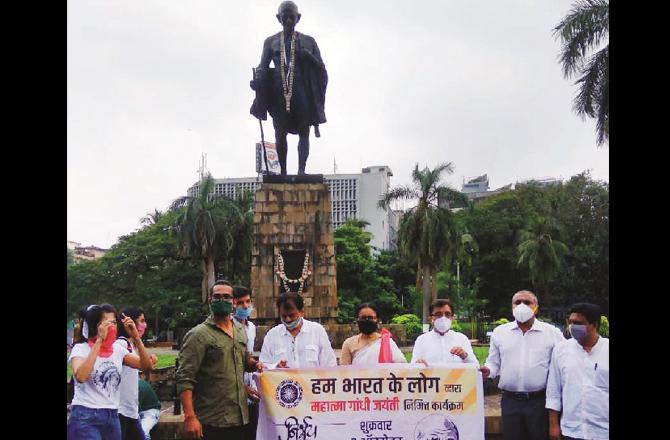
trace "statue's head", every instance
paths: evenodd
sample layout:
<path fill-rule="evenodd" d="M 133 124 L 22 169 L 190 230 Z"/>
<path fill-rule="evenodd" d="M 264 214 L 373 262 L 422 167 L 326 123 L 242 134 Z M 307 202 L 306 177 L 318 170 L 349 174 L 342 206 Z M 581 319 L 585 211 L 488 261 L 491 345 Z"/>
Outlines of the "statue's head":
<path fill-rule="evenodd" d="M 293 30 L 293 29 L 300 19 L 301 15 L 298 11 L 298 6 L 292 1 L 284 1 L 279 5 L 278 12 L 276 16 L 278 20 L 282 25 L 286 29 Z"/>

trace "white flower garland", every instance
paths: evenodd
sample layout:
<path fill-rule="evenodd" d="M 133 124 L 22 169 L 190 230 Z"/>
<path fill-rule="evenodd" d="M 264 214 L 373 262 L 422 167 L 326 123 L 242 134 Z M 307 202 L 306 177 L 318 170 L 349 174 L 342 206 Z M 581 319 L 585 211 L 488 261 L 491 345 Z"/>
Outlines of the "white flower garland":
<path fill-rule="evenodd" d="M 301 275 L 298 279 L 291 279 L 287 277 L 284 268 L 284 263 L 283 258 L 281 254 L 276 255 L 276 261 L 274 271 L 280 278 L 286 292 L 290 291 L 288 284 L 299 284 L 299 288 L 298 293 L 301 294 L 303 290 L 305 281 L 312 273 L 308 268 L 309 258 L 309 254 L 306 250 L 305 257 Z"/>
<path fill-rule="evenodd" d="M 287 113 L 290 113 L 290 102 L 292 97 L 295 66 L 295 41 L 297 32 L 293 32 L 291 37 L 290 60 L 288 78 L 285 71 L 286 53 L 284 33 L 282 29 L 280 37 L 280 66 L 283 91 L 283 95 L 285 99 Z"/>

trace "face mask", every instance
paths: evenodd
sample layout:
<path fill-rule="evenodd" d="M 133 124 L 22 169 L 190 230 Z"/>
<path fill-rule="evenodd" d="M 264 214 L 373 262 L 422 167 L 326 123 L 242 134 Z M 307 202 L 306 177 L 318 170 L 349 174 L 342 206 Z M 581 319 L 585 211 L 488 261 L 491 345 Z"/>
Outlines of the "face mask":
<path fill-rule="evenodd" d="M 117 335 L 117 327 L 114 325 L 109 328 L 100 348 L 99 356 L 105 358 L 109 357 L 113 352 L 113 345 L 116 339 Z M 88 344 L 91 348 L 93 346 L 97 337 L 92 337 L 88 339 Z"/>
<path fill-rule="evenodd" d="M 525 323 L 533 317 L 534 313 L 532 309 L 528 306 L 522 303 L 517 306 L 513 308 L 513 315 L 519 323 Z"/>
<path fill-rule="evenodd" d="M 573 338 L 579 342 L 583 341 L 587 334 L 586 325 L 572 324 L 570 326 L 570 333 Z"/>
<path fill-rule="evenodd" d="M 250 315 L 253 310 L 253 306 L 248 307 L 250 308 L 245 308 L 237 307 L 236 306 L 234 315 L 237 319 L 242 320 L 246 320 Z"/>
<path fill-rule="evenodd" d="M 441 333 L 446 333 L 450 328 L 452 323 L 451 319 L 444 317 L 436 318 L 433 324 L 435 329 Z"/>
<path fill-rule="evenodd" d="M 289 322 L 282 320 L 282 322 L 286 327 L 289 331 L 295 329 L 302 321 L 302 317 L 300 317 L 290 322 Z"/>
<path fill-rule="evenodd" d="M 145 322 L 141 323 L 138 323 L 137 326 L 139 337 L 142 338 L 147 327 L 147 323 Z"/>
<path fill-rule="evenodd" d="M 111 347 L 111 345 L 115 342 L 117 335 L 117 329 L 116 325 L 109 327 L 106 336 L 102 344 L 105 347 Z"/>
<path fill-rule="evenodd" d="M 357 323 L 358 323 L 359 331 L 363 334 L 368 335 L 374 333 L 377 329 L 377 322 L 369 320 L 358 320 Z"/>
<path fill-rule="evenodd" d="M 233 304 L 230 302 L 223 300 L 215 300 L 210 303 L 210 309 L 213 315 L 217 317 L 224 317 L 228 315 L 232 312 Z"/>

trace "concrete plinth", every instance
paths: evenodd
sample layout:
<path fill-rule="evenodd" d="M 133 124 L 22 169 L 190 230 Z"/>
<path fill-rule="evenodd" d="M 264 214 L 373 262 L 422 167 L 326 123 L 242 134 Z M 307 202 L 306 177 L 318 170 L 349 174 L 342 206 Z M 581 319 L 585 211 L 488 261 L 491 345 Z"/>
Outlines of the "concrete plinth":
<path fill-rule="evenodd" d="M 304 250 L 309 253 L 309 269 L 312 273 L 302 294 L 305 301 L 305 318 L 325 324 L 335 324 L 337 315 L 336 276 L 336 264 L 331 219 L 331 208 L 330 191 L 324 183 L 263 183 L 255 193 L 254 208 L 253 242 L 251 264 L 251 286 L 254 292 L 255 311 L 251 318 L 259 325 L 273 325 L 277 318 L 276 300 L 280 294 L 280 279 L 274 272 L 276 257 L 283 250 Z"/>

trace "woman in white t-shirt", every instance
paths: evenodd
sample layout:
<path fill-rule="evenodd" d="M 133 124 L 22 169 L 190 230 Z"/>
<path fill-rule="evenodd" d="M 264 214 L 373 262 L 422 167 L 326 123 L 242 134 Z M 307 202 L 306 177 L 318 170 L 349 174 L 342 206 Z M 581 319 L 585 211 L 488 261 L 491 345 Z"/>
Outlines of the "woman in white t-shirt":
<path fill-rule="evenodd" d="M 138 406 L 139 374 L 139 370 L 130 366 L 124 365 L 122 369 L 120 389 L 121 395 L 119 407 L 118 411 L 121 428 L 121 436 L 122 440 L 144 440 L 144 433 L 140 422 Z M 121 312 L 123 316 L 130 317 L 135 324 L 138 330 L 139 336 L 141 339 L 147 326 L 143 310 L 135 307 L 126 307 Z M 135 353 L 137 349 L 132 342 L 128 333 L 121 326 L 116 343 L 127 349 L 131 353 Z M 157 363 L 157 357 L 151 353 L 152 364 Z"/>
<path fill-rule="evenodd" d="M 129 353 L 127 349 L 115 343 L 117 330 L 116 313 L 114 307 L 108 304 L 90 306 L 87 310 L 81 334 L 87 341 L 75 345 L 69 355 L 75 380 L 75 388 L 68 428 L 68 440 L 90 439 L 94 438 L 104 440 L 121 440 L 121 435 L 118 411 L 120 400 L 120 387 L 122 366 L 127 365 L 136 368 L 150 369 L 152 364 L 148 353 L 142 343 L 136 326 L 131 318 L 123 316 L 122 323 L 127 333 L 131 336 L 139 355 Z"/>

